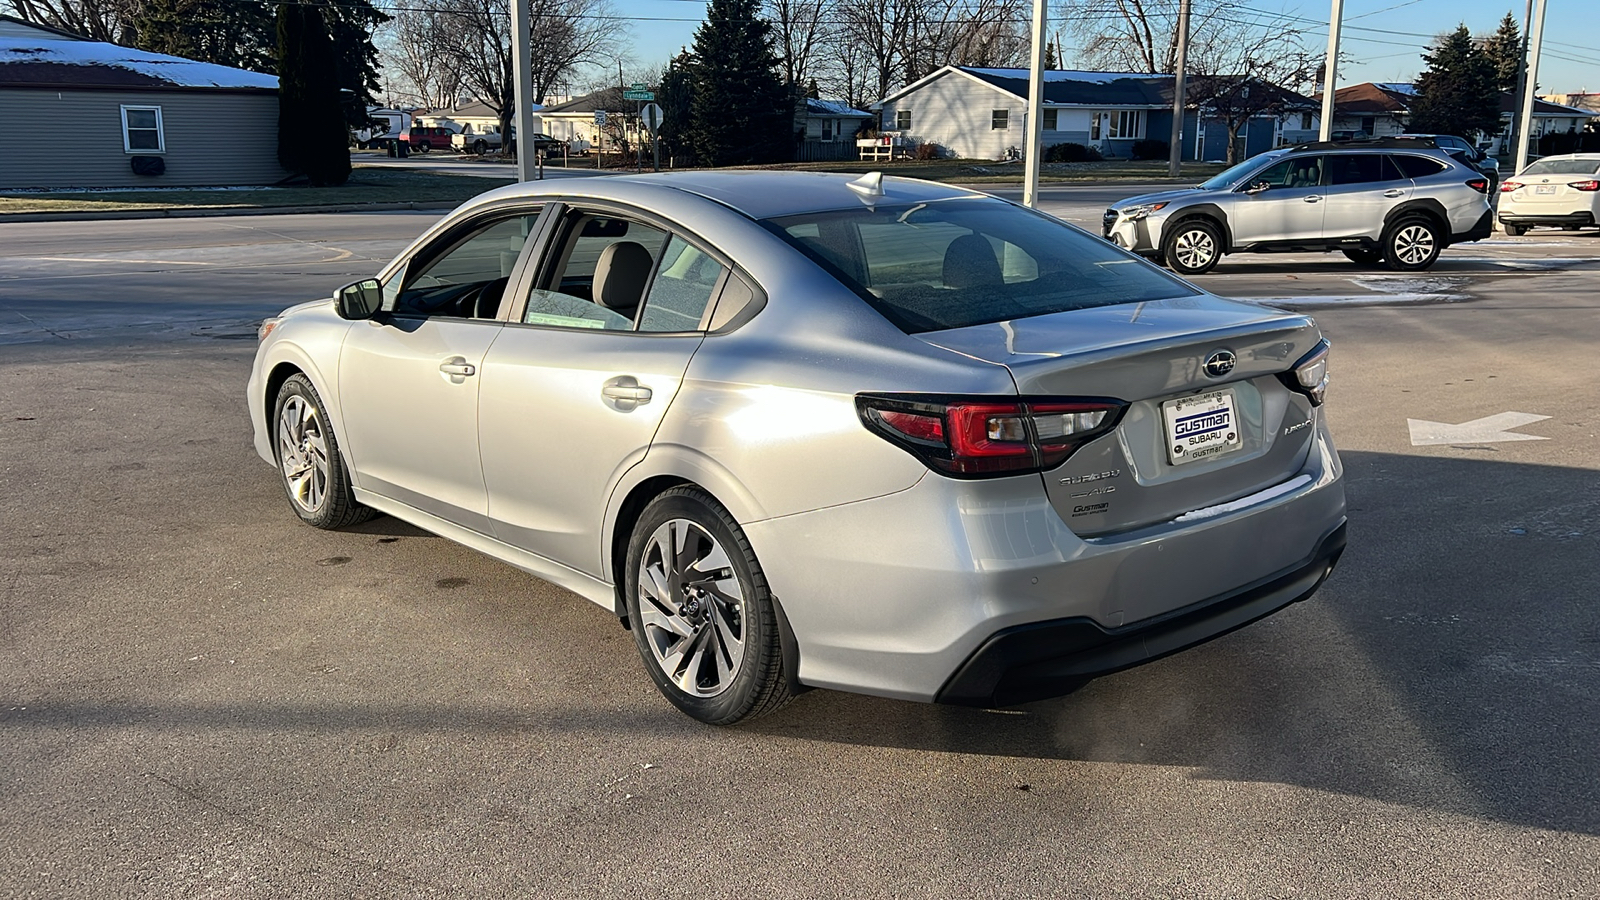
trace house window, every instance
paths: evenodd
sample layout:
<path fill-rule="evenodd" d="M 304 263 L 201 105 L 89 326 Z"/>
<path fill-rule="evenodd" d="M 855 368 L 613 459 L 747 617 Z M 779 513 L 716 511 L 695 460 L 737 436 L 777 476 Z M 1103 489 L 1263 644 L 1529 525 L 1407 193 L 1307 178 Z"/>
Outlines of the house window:
<path fill-rule="evenodd" d="M 1113 139 L 1139 139 L 1144 137 L 1145 123 L 1145 115 L 1143 110 L 1124 110 L 1106 114 L 1107 122 L 1106 137 Z"/>
<path fill-rule="evenodd" d="M 1301 130 L 1311 130 L 1312 126 L 1312 113 L 1308 112 L 1303 112 L 1301 115 Z"/>
<path fill-rule="evenodd" d="M 895 114 L 895 129 L 902 131 L 909 130 L 911 126 L 911 114 L 909 110 L 897 110 Z"/>
<path fill-rule="evenodd" d="M 1053 131 L 1058 130 L 1058 110 L 1052 109 L 1042 110 L 1043 122 L 1042 126 L 1044 130 Z"/>
<path fill-rule="evenodd" d="M 1008 120 L 1009 114 L 1008 110 L 1002 109 L 992 110 L 992 124 L 991 126 L 993 130 L 1005 130 L 1009 128 Z"/>
<path fill-rule="evenodd" d="M 1361 132 L 1368 136 L 1374 136 L 1376 131 L 1376 117 L 1370 116 L 1360 118 L 1360 124 Z"/>
<path fill-rule="evenodd" d="M 827 119 L 821 120 L 821 140 L 825 142 L 832 141 L 833 137 L 833 120 Z"/>
<path fill-rule="evenodd" d="M 121 106 L 122 125 L 125 153 L 163 153 L 165 149 L 160 107 L 125 106 Z"/>

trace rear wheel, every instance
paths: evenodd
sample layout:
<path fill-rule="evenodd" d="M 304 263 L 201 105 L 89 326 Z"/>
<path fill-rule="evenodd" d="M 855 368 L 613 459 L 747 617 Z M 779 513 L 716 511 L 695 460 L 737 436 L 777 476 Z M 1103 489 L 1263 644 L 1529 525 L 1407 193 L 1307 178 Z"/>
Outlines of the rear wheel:
<path fill-rule="evenodd" d="M 1375 266 L 1382 262 L 1382 254 L 1378 250 L 1362 247 L 1354 248 L 1341 248 L 1341 252 L 1351 261 L 1364 266 Z"/>
<path fill-rule="evenodd" d="M 1220 230 L 1206 219 L 1188 219 L 1170 228 L 1163 244 L 1163 256 L 1168 266 L 1174 271 L 1184 275 L 1199 275 L 1210 271 L 1218 262 L 1222 253 Z"/>
<path fill-rule="evenodd" d="M 1521 236 L 1527 233 L 1529 227 L 1518 225 L 1510 225 L 1508 224 L 1503 226 L 1506 234 L 1510 236 Z"/>
<path fill-rule="evenodd" d="M 1389 268 L 1399 271 L 1416 271 L 1428 268 L 1435 262 L 1443 246 L 1443 236 L 1439 227 L 1430 219 L 1419 217 L 1411 217 L 1395 222 L 1386 229 L 1382 241 L 1384 259 Z"/>
<path fill-rule="evenodd" d="M 727 725 L 776 710 L 792 697 L 783 668 L 777 620 L 763 572 L 738 524 L 713 498 L 696 488 L 676 488 L 653 499 L 641 514 L 629 542 L 625 579 L 628 622 L 647 671 L 662 694 L 685 714 L 708 724 Z"/>
<path fill-rule="evenodd" d="M 475 154 L 481 156 L 485 154 L 487 147 L 486 141 L 478 140 L 473 145 L 473 150 Z"/>

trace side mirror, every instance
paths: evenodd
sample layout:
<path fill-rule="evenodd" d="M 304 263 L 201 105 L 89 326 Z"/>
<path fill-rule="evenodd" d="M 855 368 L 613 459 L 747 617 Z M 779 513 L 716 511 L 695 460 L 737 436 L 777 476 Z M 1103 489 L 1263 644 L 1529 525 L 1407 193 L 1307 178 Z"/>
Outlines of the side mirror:
<path fill-rule="evenodd" d="M 1266 191 L 1270 189 L 1271 185 L 1266 182 L 1257 182 L 1247 187 L 1244 192 L 1249 195 L 1255 195 Z"/>
<path fill-rule="evenodd" d="M 349 284 L 339 289 L 336 294 L 338 315 L 349 320 L 364 320 L 372 318 L 381 308 L 383 298 L 381 284 L 376 279 L 368 279 Z"/>

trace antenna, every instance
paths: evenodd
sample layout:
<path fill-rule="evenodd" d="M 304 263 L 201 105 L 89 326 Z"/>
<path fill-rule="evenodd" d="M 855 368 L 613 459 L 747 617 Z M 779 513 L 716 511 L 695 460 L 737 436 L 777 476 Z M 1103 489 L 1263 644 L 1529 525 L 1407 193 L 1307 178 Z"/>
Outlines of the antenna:
<path fill-rule="evenodd" d="M 869 201 L 875 200 L 885 195 L 882 184 L 883 175 L 882 171 L 875 171 L 866 174 L 859 178 L 848 183 L 847 187 Z"/>

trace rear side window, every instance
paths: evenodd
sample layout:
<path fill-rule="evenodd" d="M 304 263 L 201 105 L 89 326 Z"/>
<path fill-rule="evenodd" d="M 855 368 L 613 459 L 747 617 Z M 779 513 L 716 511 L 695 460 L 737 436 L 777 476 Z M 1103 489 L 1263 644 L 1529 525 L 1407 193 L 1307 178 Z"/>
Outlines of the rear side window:
<path fill-rule="evenodd" d="M 1329 184 L 1337 186 L 1372 183 L 1388 180 L 1385 176 L 1384 157 L 1380 154 L 1351 154 L 1349 155 L 1333 155 L 1326 158 L 1329 171 Z"/>
<path fill-rule="evenodd" d="M 960 199 L 913 205 L 827 211 L 769 220 L 762 223 L 811 257 L 903 331 L 921 333 L 1087 308 L 1195 296 L 1198 291 L 1105 241 L 1043 215 L 998 200 Z"/>
<path fill-rule="evenodd" d="M 1431 158 L 1420 156 L 1398 154 L 1391 157 L 1395 163 L 1406 176 L 1413 179 L 1426 177 L 1437 174 L 1448 167 L 1444 164 Z"/>

